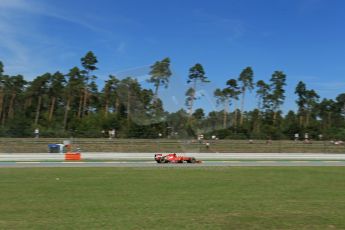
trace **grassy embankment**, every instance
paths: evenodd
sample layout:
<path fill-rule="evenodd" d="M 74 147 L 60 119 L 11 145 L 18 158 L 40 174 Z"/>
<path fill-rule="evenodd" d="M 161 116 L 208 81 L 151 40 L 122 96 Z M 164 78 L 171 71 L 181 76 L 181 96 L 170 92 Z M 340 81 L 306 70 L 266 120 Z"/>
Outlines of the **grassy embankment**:
<path fill-rule="evenodd" d="M 175 152 L 179 153 L 188 152 L 260 152 L 267 153 L 273 152 L 275 153 L 284 152 L 327 153 L 345 153 L 345 146 L 331 144 L 327 141 L 315 141 L 310 144 L 304 144 L 303 142 L 285 141 L 273 141 L 272 144 L 266 144 L 266 142 L 262 140 L 258 140 L 251 144 L 244 140 L 225 140 L 211 141 L 210 149 L 206 149 L 206 146 L 195 141 L 185 140 L 153 139 L 149 140 L 137 139 L 119 139 L 111 140 L 99 138 L 90 139 L 86 138 L 77 138 L 72 140 L 74 147 L 80 147 L 82 151 L 87 152 Z M 53 143 L 63 143 L 63 138 L 42 138 L 38 139 L 28 138 L 0 138 L 0 153 L 13 153 L 17 152 L 24 153 L 47 152 L 48 148 L 47 145 Z"/>
<path fill-rule="evenodd" d="M 42 168 L 0 169 L 0 229 L 345 229 L 345 210 L 345 170 L 340 167 L 280 167 L 274 168 L 266 167 L 238 168 L 223 167 L 219 168 L 59 168 Z"/>

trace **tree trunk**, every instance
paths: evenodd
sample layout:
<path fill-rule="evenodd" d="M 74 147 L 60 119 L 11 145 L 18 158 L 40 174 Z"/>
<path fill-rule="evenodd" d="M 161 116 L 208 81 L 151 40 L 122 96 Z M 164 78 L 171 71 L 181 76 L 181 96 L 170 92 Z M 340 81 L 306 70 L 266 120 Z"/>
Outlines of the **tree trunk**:
<path fill-rule="evenodd" d="M 154 98 L 154 102 L 156 102 L 158 98 L 158 95 L 159 85 L 158 83 L 155 87 Z"/>
<path fill-rule="evenodd" d="M 57 97 L 53 96 L 51 101 L 51 105 L 49 113 L 48 121 L 50 122 L 52 119 L 55 107 L 56 99 L 56 98 Z"/>
<path fill-rule="evenodd" d="M 240 121 L 240 126 L 243 126 L 243 117 L 244 109 L 245 95 L 245 90 L 244 88 L 242 95 L 241 106 Z"/>
<path fill-rule="evenodd" d="M 32 103 L 32 97 L 28 97 L 25 101 L 24 105 L 24 109 L 26 109 L 30 107 Z"/>
<path fill-rule="evenodd" d="M 81 118 L 83 113 L 83 106 L 82 108 L 83 104 L 83 95 L 81 95 L 79 101 L 78 115 L 77 113 L 78 118 Z"/>
<path fill-rule="evenodd" d="M 116 98 L 115 105 L 115 110 L 116 114 L 119 114 L 120 103 L 119 98 Z"/>
<path fill-rule="evenodd" d="M 189 108 L 188 115 L 189 113 L 189 118 L 191 118 L 193 111 L 194 97 L 194 93 L 193 95 L 189 103 L 190 103 Z"/>
<path fill-rule="evenodd" d="M 131 113 L 131 105 L 130 101 L 131 95 L 130 90 L 128 90 L 127 99 L 127 118 L 128 124 L 129 124 Z"/>
<path fill-rule="evenodd" d="M 40 96 L 39 95 L 38 100 L 36 111 L 35 122 L 34 120 L 35 127 L 38 123 L 40 112 L 42 97 Z"/>
<path fill-rule="evenodd" d="M 237 122 L 238 112 L 237 100 L 234 101 L 235 106 L 234 110 L 235 109 L 233 121 L 233 125 L 236 129 L 237 125 Z"/>
<path fill-rule="evenodd" d="M 104 109 L 104 117 L 107 118 L 108 117 L 109 105 L 109 100 L 107 95 L 106 98 Z"/>
<path fill-rule="evenodd" d="M 5 112 L 4 110 L 3 113 L 1 122 L 2 126 L 4 126 L 6 121 L 6 117 Z"/>
<path fill-rule="evenodd" d="M 87 70 L 86 83 L 85 82 L 84 93 L 83 104 L 82 113 L 82 117 L 85 113 L 85 116 L 88 112 L 87 110 L 88 94 L 88 88 L 90 75 L 91 71 L 89 70 Z"/>
<path fill-rule="evenodd" d="M 224 109 L 223 116 L 223 129 L 226 129 L 227 125 L 227 113 Z"/>
<path fill-rule="evenodd" d="M 255 133 L 259 133 L 260 131 L 260 114 L 257 118 L 257 119 L 254 120 L 253 128 L 253 132 Z"/>
<path fill-rule="evenodd" d="M 3 109 L 3 105 L 4 97 L 3 91 L 1 88 L 0 93 L 0 119 L 2 116 Z"/>
<path fill-rule="evenodd" d="M 71 97 L 69 96 L 67 100 L 67 103 L 65 109 L 64 120 L 63 127 L 65 131 L 67 127 L 67 125 L 68 113 L 70 109 Z"/>
<path fill-rule="evenodd" d="M 12 92 L 12 95 L 10 101 L 8 113 L 8 116 L 11 120 L 14 116 L 14 102 L 16 97 L 16 93 L 14 92 Z"/>
<path fill-rule="evenodd" d="M 274 111 L 273 116 L 273 123 L 275 126 L 276 122 L 277 116 L 277 111 Z"/>
<path fill-rule="evenodd" d="M 87 85 L 84 90 L 83 106 L 82 112 L 82 116 L 87 114 L 88 113 L 87 106 L 88 96 L 88 92 Z"/>
<path fill-rule="evenodd" d="M 306 117 L 306 126 L 309 126 L 310 120 L 310 113 L 308 110 Z"/>
<path fill-rule="evenodd" d="M 299 117 L 299 125 L 300 127 L 304 126 L 303 121 L 303 117 L 301 114 Z"/>
<path fill-rule="evenodd" d="M 227 127 L 227 115 L 229 111 L 229 101 L 228 98 L 225 102 L 223 117 L 223 129 L 226 129 Z"/>
<path fill-rule="evenodd" d="M 197 82 L 198 81 L 194 80 L 193 85 L 193 94 L 192 94 L 190 103 L 189 108 L 189 121 L 192 116 L 193 111 L 194 99 L 195 101 L 196 87 Z"/>

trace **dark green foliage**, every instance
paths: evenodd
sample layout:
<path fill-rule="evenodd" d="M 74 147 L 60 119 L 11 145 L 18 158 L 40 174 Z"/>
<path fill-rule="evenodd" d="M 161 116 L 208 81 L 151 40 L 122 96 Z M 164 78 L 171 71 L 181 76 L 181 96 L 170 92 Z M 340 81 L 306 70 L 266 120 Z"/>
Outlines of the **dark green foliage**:
<path fill-rule="evenodd" d="M 270 97 L 272 106 L 272 111 L 277 111 L 282 104 L 283 104 L 285 97 L 285 92 L 284 87 L 286 84 L 286 75 L 281 71 L 275 71 L 272 75 L 271 79 L 270 80 L 271 84 L 270 85 L 271 93 Z"/>
<path fill-rule="evenodd" d="M 42 74 L 28 83 L 22 75 L 9 76 L 4 73 L 4 66 L 0 61 L 0 136 L 9 137 L 32 137 L 34 128 L 39 128 L 43 137 L 108 137 L 108 130 L 116 129 L 116 137 L 123 138 L 195 138 L 200 134 L 204 134 L 208 138 L 215 134 L 218 138 L 245 139 L 292 139 L 297 132 L 302 139 L 304 133 L 309 133 L 310 138 L 317 139 L 321 133 L 324 139 L 345 139 L 345 93 L 338 95 L 335 100 L 329 99 L 321 99 L 316 91 L 308 88 L 303 82 L 299 82 L 296 89 L 298 112 L 289 111 L 286 115 L 282 113 L 281 108 L 285 98 L 286 75 L 281 71 L 274 71 L 268 84 L 260 79 L 255 85 L 258 102 L 258 107 L 250 111 L 242 111 L 238 109 L 239 96 L 242 92 L 242 104 L 245 91 L 254 89 L 253 70 L 249 67 L 243 70 L 238 79 L 229 79 L 222 88 L 217 89 L 213 92 L 218 104 L 223 106 L 221 111 L 212 111 L 205 115 L 204 108 L 193 110 L 194 101 L 203 95 L 197 93 L 200 85 L 209 81 L 201 64 L 197 64 L 190 68 L 187 82 L 189 87 L 186 93 L 186 103 L 188 111 L 182 109 L 178 111 L 169 113 L 164 110 L 163 102 L 158 96 L 158 90 L 160 86 L 167 87 L 171 74 L 169 57 L 157 62 L 151 66 L 149 83 L 153 83 L 153 89 L 146 89 L 134 78 L 130 76 L 120 79 L 112 75 L 105 81 L 103 88 L 99 90 L 97 78 L 92 72 L 97 70 L 96 64 L 98 63 L 96 56 L 90 51 L 81 60 L 82 68 L 74 67 L 66 74 L 58 72 Z"/>
<path fill-rule="evenodd" d="M 264 110 L 269 108 L 269 101 L 270 85 L 266 84 L 263 80 L 259 80 L 256 84 L 257 89 L 256 94 L 259 100 L 258 101 L 258 107 L 260 110 Z"/>
<path fill-rule="evenodd" d="M 155 97 L 159 96 L 158 95 L 158 91 L 160 86 L 164 86 L 166 88 L 168 87 L 169 79 L 172 74 L 170 68 L 170 59 L 168 58 L 166 58 L 161 61 L 157 61 L 154 65 L 151 66 L 150 76 L 151 75 L 150 79 L 148 81 L 149 83 L 153 83 L 155 88 Z"/>
<path fill-rule="evenodd" d="M 4 71 L 4 67 L 2 62 L 0 60 L 0 75 L 1 77 Z"/>
<path fill-rule="evenodd" d="M 200 84 L 204 83 L 208 83 L 210 82 L 205 74 L 205 72 L 202 65 L 198 63 L 192 67 L 190 68 L 187 83 L 191 85 L 191 87 L 187 89 L 186 94 L 186 104 L 188 111 L 190 119 L 191 118 L 193 111 L 194 100 L 198 99 L 197 94 L 197 86 Z"/>
<path fill-rule="evenodd" d="M 253 71 L 251 67 L 246 67 L 241 73 L 238 79 L 239 82 L 241 82 L 241 91 L 243 92 L 247 90 L 247 89 L 252 90 L 254 87 L 253 79 L 254 75 Z"/>
<path fill-rule="evenodd" d="M 202 65 L 198 63 L 196 65 L 191 68 L 190 67 L 188 79 L 187 83 L 190 83 L 199 80 L 201 82 L 209 82 L 205 74 L 205 72 Z"/>
<path fill-rule="evenodd" d="M 323 109 L 319 111 L 322 113 L 324 113 L 322 110 L 328 108 L 323 108 L 321 107 L 326 107 L 325 102 L 319 106 L 318 105 L 319 96 L 318 95 L 314 90 L 308 90 L 305 84 L 301 80 L 296 87 L 295 92 L 296 95 L 297 93 L 298 98 L 296 101 L 297 105 L 298 105 L 299 125 L 304 128 L 310 125 L 310 120 L 312 116 L 315 118 L 317 114 L 317 108 L 321 108 Z M 323 114 L 320 115 L 323 116 Z"/>
<path fill-rule="evenodd" d="M 205 115 L 203 109 L 201 108 L 199 108 L 195 110 L 193 114 L 193 117 L 197 120 L 202 121 L 200 120 L 204 119 Z"/>
<path fill-rule="evenodd" d="M 96 56 L 92 53 L 94 52 L 90 51 L 82 58 L 81 59 L 82 66 L 83 66 L 85 70 L 89 71 L 93 71 L 97 69 L 98 68 L 94 65 L 98 62 Z"/>

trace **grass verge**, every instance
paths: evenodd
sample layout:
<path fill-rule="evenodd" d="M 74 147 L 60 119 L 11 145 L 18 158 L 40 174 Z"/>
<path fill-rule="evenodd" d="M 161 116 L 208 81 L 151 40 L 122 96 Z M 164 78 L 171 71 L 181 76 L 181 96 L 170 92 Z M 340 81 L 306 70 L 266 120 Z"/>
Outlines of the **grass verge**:
<path fill-rule="evenodd" d="M 263 167 L 234 168 L 228 167 L 218 168 L 44 168 L 0 169 L 0 229 L 333 229 L 345 229 L 344 215 L 345 211 L 345 172 L 343 167 Z"/>
<path fill-rule="evenodd" d="M 102 138 L 78 138 L 71 140 L 73 149 L 80 148 L 82 152 L 174 152 L 178 153 L 193 152 L 217 152 L 221 153 L 228 152 L 239 153 L 243 152 L 278 153 L 282 152 L 291 153 L 345 153 L 345 145 L 334 145 L 327 141 L 314 141 L 309 144 L 305 144 L 302 142 L 297 142 L 285 140 L 280 140 L 272 141 L 272 144 L 268 144 L 263 140 L 254 140 L 254 144 L 250 144 L 245 140 L 224 140 L 210 141 L 210 148 L 206 148 L 206 144 L 201 144 L 195 141 L 189 140 L 155 139 L 118 139 L 110 140 Z M 37 139 L 31 138 L 0 138 L 0 153 L 23 153 L 48 152 L 48 144 L 57 143 L 63 143 L 63 139 L 59 138 L 41 138 Z"/>

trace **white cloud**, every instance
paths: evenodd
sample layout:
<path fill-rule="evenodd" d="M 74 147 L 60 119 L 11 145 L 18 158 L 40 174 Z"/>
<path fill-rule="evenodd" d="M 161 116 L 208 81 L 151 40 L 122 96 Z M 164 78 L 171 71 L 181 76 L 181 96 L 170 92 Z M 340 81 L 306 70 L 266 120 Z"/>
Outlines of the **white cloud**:
<path fill-rule="evenodd" d="M 127 44 L 124 42 L 119 42 L 121 43 L 118 45 L 116 50 L 118 51 L 116 52 L 123 53 L 126 51 Z"/>
<path fill-rule="evenodd" d="M 42 27 L 46 18 L 52 18 L 71 23 L 89 30 L 95 33 L 105 32 L 100 27 L 90 24 L 85 16 L 73 13 L 69 16 L 67 11 L 55 8 L 51 5 L 45 5 L 43 1 L 31 0 L 0 0 L 0 60 L 5 64 L 5 73 L 11 75 L 22 74 L 29 80 L 46 71 L 55 71 L 53 66 L 57 64 L 51 59 L 60 55 L 64 50 L 69 53 L 73 52 L 66 41 L 55 37 L 50 36 L 49 31 L 45 31 Z M 123 43 L 119 48 L 124 51 L 125 44 Z"/>
<path fill-rule="evenodd" d="M 205 27 L 205 31 L 209 31 L 209 33 L 215 34 L 219 32 L 226 33 L 227 35 L 226 40 L 230 42 L 233 42 L 237 40 L 242 37 L 246 33 L 246 29 L 244 24 L 241 20 L 233 18 L 221 17 L 217 15 L 208 13 L 203 10 L 199 9 L 195 9 L 193 13 L 194 16 L 201 27 Z M 212 28 L 211 30 L 209 29 Z"/>
<path fill-rule="evenodd" d="M 142 83 L 149 79 L 150 65 L 143 65 L 145 66 L 140 66 L 122 70 L 115 73 L 115 75 L 119 77 L 119 78 L 132 77 L 136 78 L 138 81 L 138 82 Z"/>
<path fill-rule="evenodd" d="M 20 0 L 1 0 L 0 3 L 0 8 L 5 9 L 22 9 L 26 10 L 30 9 L 31 10 L 33 9 L 32 5 L 28 4 L 28 1 Z"/>
<path fill-rule="evenodd" d="M 344 89 L 345 87 L 345 83 L 340 81 L 330 81 L 326 82 L 315 82 L 311 83 L 311 87 L 316 88 L 314 89 L 320 92 L 324 92 L 331 93 L 335 91 L 340 91 Z"/>
<path fill-rule="evenodd" d="M 25 73 L 27 72 L 26 68 L 29 64 L 30 54 L 30 48 L 22 41 L 26 38 L 29 37 L 33 34 L 32 27 L 30 24 L 31 18 L 28 13 L 34 12 L 33 5 L 28 5 L 27 2 L 20 0 L 2 0 L 0 4 L 0 59 L 4 62 L 5 66 L 5 71 L 11 74 Z"/>
<path fill-rule="evenodd" d="M 321 76 L 309 75 L 289 75 L 288 78 L 289 79 L 294 81 L 294 86 L 296 86 L 298 81 L 302 81 L 306 84 L 308 89 L 312 89 L 316 91 L 321 94 L 333 94 L 337 92 L 343 91 L 345 87 L 345 82 L 339 81 L 330 81 L 329 78 Z M 342 77 L 334 77 L 334 79 L 342 79 Z"/>

